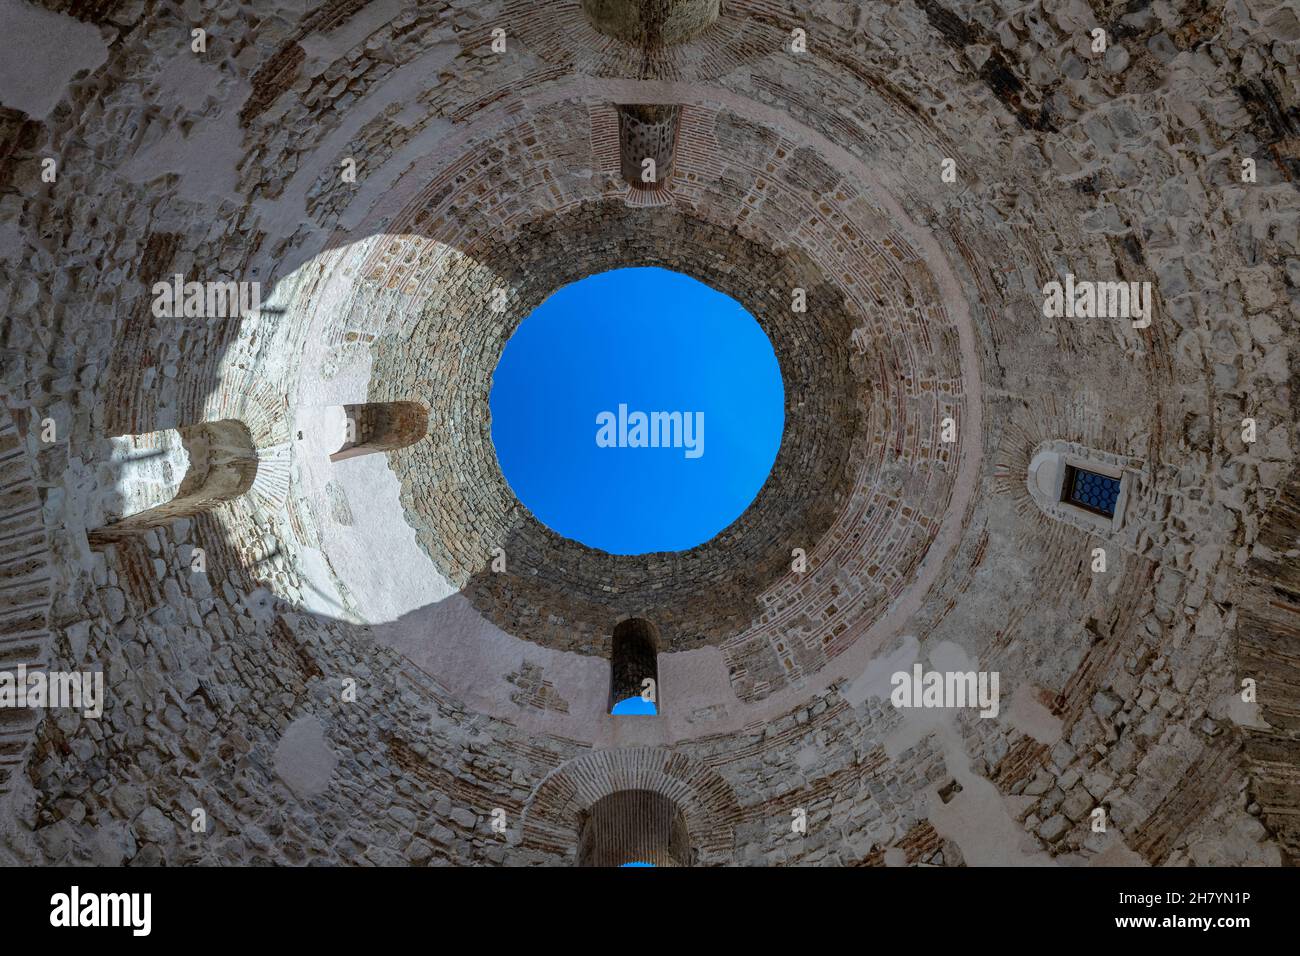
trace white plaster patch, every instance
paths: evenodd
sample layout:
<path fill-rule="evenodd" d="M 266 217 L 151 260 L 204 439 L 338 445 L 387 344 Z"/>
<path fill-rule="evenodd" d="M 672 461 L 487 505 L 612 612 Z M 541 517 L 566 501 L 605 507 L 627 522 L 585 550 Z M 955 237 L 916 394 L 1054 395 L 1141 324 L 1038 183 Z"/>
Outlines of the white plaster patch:
<path fill-rule="evenodd" d="M 929 658 L 932 668 L 939 671 L 967 672 L 976 670 L 975 663 L 965 649 L 951 641 L 940 641 L 931 648 Z"/>
<path fill-rule="evenodd" d="M 1201 822 L 1202 834 L 1188 842 L 1187 855 L 1193 865 L 1200 867 L 1283 866 L 1281 847 L 1269 842 L 1269 834 L 1258 819 L 1239 811 L 1230 813 L 1227 817 Z"/>
<path fill-rule="evenodd" d="M 1063 733 L 1063 723 L 1039 700 L 1039 689 L 1031 684 L 1022 684 L 1016 689 L 1001 716 L 1004 723 L 1042 744 L 1051 745 L 1060 740 Z"/>
<path fill-rule="evenodd" d="M 427 554 L 420 547 L 414 531 L 408 526 L 400 500 L 401 484 L 389 468 L 386 454 L 374 453 L 332 463 L 325 459 L 324 464 L 355 509 L 364 509 L 366 518 L 346 527 L 332 523 L 321 529 L 323 544 L 330 556 L 331 566 L 358 601 L 358 611 L 367 622 L 391 621 L 420 608 L 442 600 L 455 590 L 443 577 Z"/>
<path fill-rule="evenodd" d="M 175 104 L 188 111 L 197 110 L 207 102 L 208 98 L 217 96 L 223 81 L 228 80 L 230 76 L 185 47 L 164 64 L 154 81 L 150 96 L 161 104 Z"/>
<path fill-rule="evenodd" d="M 242 609 L 261 625 L 268 627 L 273 624 L 276 616 L 276 596 L 268 589 L 259 587 L 240 597 Z"/>
<path fill-rule="evenodd" d="M 1051 857 L 1037 848 L 1036 842 L 1015 818 L 1007 801 L 991 782 L 973 772 L 955 723 L 956 708 L 910 708 L 899 710 L 900 720 L 895 730 L 880 742 L 883 750 L 893 760 L 934 734 L 943 751 L 947 770 L 962 787 L 945 805 L 934 792 L 929 796 L 929 818 L 937 832 L 956 843 L 968 865 L 1054 865 Z M 888 699 L 892 690 L 891 677 L 896 672 L 909 670 L 919 657 L 919 643 L 915 637 L 905 636 L 900 647 L 871 661 L 866 669 L 845 689 L 844 698 L 855 706 L 870 697 Z M 932 667 L 941 671 L 974 671 L 975 665 L 966 649 L 948 641 L 936 643 L 928 655 Z M 892 848 L 886 852 L 886 865 L 903 865 L 902 851 Z M 1027 714 L 1039 718 L 1039 731 L 1051 728 L 1028 708 Z"/>
<path fill-rule="evenodd" d="M 382 452 L 331 463 L 329 456 L 340 449 L 346 436 L 346 416 L 342 406 L 366 401 L 370 368 L 368 353 L 360 353 L 357 360 L 327 380 L 314 373 L 325 363 L 329 345 L 319 338 L 309 338 L 310 344 L 301 356 L 303 370 L 291 434 L 294 451 L 294 485 L 296 497 L 306 502 L 317 519 L 321 550 L 327 555 L 330 579 L 336 578 L 356 600 L 356 613 L 367 623 L 395 621 L 419 609 L 440 602 L 455 591 L 421 547 L 406 520 L 400 499 L 401 487 Z M 326 488 L 333 481 L 348 501 L 365 504 L 363 519 L 346 526 L 331 520 Z"/>
<path fill-rule="evenodd" d="M 795 761 L 801 770 L 807 771 L 816 767 L 822 758 L 822 752 L 820 748 L 811 745 L 801 749 L 795 756 Z"/>
<path fill-rule="evenodd" d="M 1105 849 L 1089 858 L 1087 865 L 1091 867 L 1149 867 L 1149 863 L 1139 854 L 1127 847 L 1121 839 L 1115 838 Z"/>
<path fill-rule="evenodd" d="M 132 157 L 120 167 L 119 174 L 130 183 L 144 184 L 166 174 L 178 174 L 177 192 L 185 198 L 200 201 L 228 200 L 238 206 L 244 201 L 237 191 L 237 166 L 243 157 L 243 132 L 239 126 L 237 110 L 232 106 L 218 115 L 204 118 L 192 125 L 187 133 L 175 124 L 168 125 L 155 121 Z M 227 102 L 239 103 L 247 96 L 235 93 Z"/>
<path fill-rule="evenodd" d="M 21 110 L 34 119 L 44 119 L 60 101 L 73 77 L 82 70 L 94 71 L 107 60 L 107 46 L 97 27 L 19 0 L 0 0 L 0 104 Z"/>
<path fill-rule="evenodd" d="M 894 673 L 909 670 L 917 659 L 919 651 L 919 641 L 913 636 L 905 634 L 899 647 L 883 655 L 873 658 L 861 674 L 844 688 L 843 697 L 850 706 L 857 707 L 872 697 L 888 699 L 892 690 L 891 680 Z"/>
<path fill-rule="evenodd" d="M 684 651 L 660 654 L 658 665 L 661 693 L 665 706 L 664 710 L 670 725 L 684 735 L 692 714 L 701 709 L 709 709 L 718 714 L 719 719 L 724 719 L 742 706 L 728 677 L 725 657 L 719 648 L 710 646 Z"/>
<path fill-rule="evenodd" d="M 1237 726 L 1263 730 L 1272 729 L 1261 715 L 1258 701 L 1247 702 L 1242 700 L 1240 692 L 1233 692 L 1216 701 L 1210 711 L 1211 715 L 1221 719 L 1226 718 Z"/>
<path fill-rule="evenodd" d="M 942 708 L 910 708 L 897 710 L 902 718 L 896 729 L 881 741 L 881 747 L 890 759 L 896 759 L 917 745 L 928 736 L 937 731 L 951 720 L 954 710 Z"/>
<path fill-rule="evenodd" d="M 1037 843 L 1013 817 L 1006 802 L 994 784 L 974 772 L 951 717 L 946 717 L 944 726 L 937 735 L 944 753 L 946 769 L 963 788 L 944 805 L 935 793 L 931 795 L 929 819 L 938 833 L 957 844 L 967 865 L 972 866 L 1026 865 L 1043 866 L 1056 865 L 1050 855 L 1037 848 Z"/>
<path fill-rule="evenodd" d="M 338 760 L 327 742 L 322 724 L 316 717 L 308 715 L 299 718 L 289 725 L 277 746 L 274 758 L 274 768 L 277 775 L 299 798 L 310 798 L 326 791 Z"/>
<path fill-rule="evenodd" d="M 303 581 L 303 592 L 302 605 L 308 611 L 325 616 L 347 621 L 350 617 L 339 595 L 328 563 L 323 553 L 316 549 L 304 547 L 297 552 L 300 562 L 299 568 Z"/>
<path fill-rule="evenodd" d="M 462 698 L 471 707 L 498 711 L 508 707 L 530 726 L 557 733 L 593 732 L 594 721 L 604 718 L 609 686 L 609 667 L 607 661 L 591 656 L 538 647 L 504 632 L 478 612 L 467 598 L 456 592 L 438 602 L 422 607 L 393 622 L 371 626 L 375 641 L 399 653 L 445 685 L 466 688 Z M 510 697 L 518 688 L 505 679 L 511 671 L 519 669 L 525 661 L 541 664 L 556 693 L 568 703 L 569 713 L 522 710 L 510 703 Z M 664 727 L 664 721 L 654 718 L 604 720 L 603 729 L 609 734 L 616 727 Z M 671 686 L 665 682 L 665 693 L 671 693 Z"/>

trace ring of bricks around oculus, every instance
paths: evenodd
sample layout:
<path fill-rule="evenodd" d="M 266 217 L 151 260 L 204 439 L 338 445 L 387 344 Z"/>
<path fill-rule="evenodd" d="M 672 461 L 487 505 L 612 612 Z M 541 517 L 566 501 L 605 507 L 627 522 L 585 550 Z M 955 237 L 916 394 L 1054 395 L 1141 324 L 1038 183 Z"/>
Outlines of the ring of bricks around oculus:
<path fill-rule="evenodd" d="M 915 446 L 937 438 L 937 424 L 924 436 L 897 411 L 909 399 L 881 386 L 880 365 L 899 359 L 884 346 L 891 312 L 883 309 L 865 351 L 852 343 L 862 317 L 820 265 L 796 247 L 779 252 L 712 224 L 668 209 L 632 211 L 619 202 L 603 202 L 532 221 L 507 240 L 489 239 L 468 250 L 445 254 L 413 324 L 374 342 L 370 401 L 416 397 L 432 406 L 429 440 L 390 453 L 408 522 L 438 568 L 482 613 L 507 632 L 560 649 L 606 655 L 613 626 L 628 616 L 646 616 L 660 628 L 665 652 L 740 640 L 773 618 L 773 597 L 818 580 L 791 573 L 792 552 L 875 537 L 885 549 L 902 550 L 904 569 L 917 567 L 932 537 L 930 525 L 918 525 L 926 483 L 907 478 L 898 456 L 900 427 L 904 444 Z M 492 374 L 507 339 L 524 317 L 557 288 L 597 272 L 628 265 L 657 265 L 692 275 L 736 299 L 754 315 L 773 343 L 786 385 L 786 424 L 782 445 L 767 482 L 744 514 L 714 539 L 686 552 L 612 556 L 564 538 L 542 525 L 517 501 L 500 472 L 491 441 L 488 402 Z M 907 577 L 883 562 L 860 570 L 879 579 L 866 604 L 878 612 Z M 918 459 L 937 462 L 930 475 L 942 487 L 955 469 L 943 467 L 938 448 L 925 447 Z M 955 354 L 920 356 L 958 378 Z M 500 287 L 508 291 L 506 312 L 493 311 L 493 292 Z M 507 572 L 490 570 L 494 547 L 505 551 Z M 794 288 L 807 290 L 806 312 L 791 308 Z M 920 376 L 912 373 L 892 386 L 912 392 Z M 936 418 L 934 403 L 921 399 L 927 426 Z"/>

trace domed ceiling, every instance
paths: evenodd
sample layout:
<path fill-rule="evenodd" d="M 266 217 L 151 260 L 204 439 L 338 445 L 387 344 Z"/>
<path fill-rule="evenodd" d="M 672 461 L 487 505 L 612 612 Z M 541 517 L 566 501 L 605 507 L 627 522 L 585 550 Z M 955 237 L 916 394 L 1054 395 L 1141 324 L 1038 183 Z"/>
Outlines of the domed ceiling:
<path fill-rule="evenodd" d="M 0 536 L 16 549 L 0 570 L 0 665 L 103 673 L 103 710 L 0 711 L 0 858 L 29 863 L 363 863 L 561 865 L 619 858 L 620 813 L 645 816 L 635 852 L 692 865 L 1282 864 L 1300 849 L 1297 643 L 1296 306 L 1300 293 L 1298 18 L 1291 5 L 654 0 L 219 4 L 198 14 L 148 4 L 7 0 L 0 48 L 40 70 L 0 69 L 0 293 L 6 306 L 0 369 Z M 740 302 L 771 340 L 785 387 L 785 434 L 769 479 L 744 514 L 712 540 L 684 552 L 613 556 L 555 534 L 514 498 L 492 449 L 488 391 L 506 340 L 537 305 L 566 283 L 621 266 L 661 266 L 696 278 Z M 656 717 L 609 715 L 614 628 L 630 618 L 653 623 L 660 694 Z M 899 705 L 895 677 L 915 672 L 996 677 L 994 707 Z M 257 305 L 234 315 L 160 315 L 157 286 L 172 283 L 256 283 Z M 1130 305 L 1124 314 L 1056 314 L 1049 290 L 1077 288 Z M 1070 496 L 1081 473 L 1115 483 L 1110 513 Z M 191 809 L 213 821 L 204 839 L 191 838 Z"/>

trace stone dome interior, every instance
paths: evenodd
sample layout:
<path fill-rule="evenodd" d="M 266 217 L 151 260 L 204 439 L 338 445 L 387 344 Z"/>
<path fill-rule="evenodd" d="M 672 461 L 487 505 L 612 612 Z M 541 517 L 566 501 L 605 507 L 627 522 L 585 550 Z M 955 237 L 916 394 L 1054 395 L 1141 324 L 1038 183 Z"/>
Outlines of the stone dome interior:
<path fill-rule="evenodd" d="M 0 669 L 102 674 L 102 708 L 0 705 L 0 861 L 27 864 L 300 864 L 675 865 L 1283 865 L 1300 853 L 1300 483 L 1294 377 L 1300 285 L 1300 15 L 1286 0 L 1239 3 L 685 0 L 131 2 L 127 0 L 0 0 Z M 488 391 L 506 340 L 537 305 L 566 283 L 621 266 L 661 266 L 696 278 L 744 305 L 772 342 L 785 388 L 785 433 L 769 479 L 740 519 L 686 552 L 612 555 L 556 535 L 515 499 L 493 453 Z M 994 706 L 899 704 L 897 677 L 915 672 L 994 679 Z M 611 716 L 611 687 L 654 674 L 656 716 Z M 1085 500 L 1073 490 L 1081 474 L 1105 493 Z"/>

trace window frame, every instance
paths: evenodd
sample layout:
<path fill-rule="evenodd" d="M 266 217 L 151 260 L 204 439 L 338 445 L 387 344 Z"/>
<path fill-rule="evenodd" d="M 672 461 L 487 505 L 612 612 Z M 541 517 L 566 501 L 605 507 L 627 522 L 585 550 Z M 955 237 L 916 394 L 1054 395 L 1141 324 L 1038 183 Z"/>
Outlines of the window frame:
<path fill-rule="evenodd" d="M 1071 506 L 1112 521 L 1119 512 L 1119 498 L 1123 491 L 1123 479 L 1122 474 L 1118 476 L 1105 474 L 1094 467 L 1088 468 L 1068 463 L 1064 463 L 1064 479 L 1062 483 L 1060 503 Z M 1115 504 L 1110 513 L 1075 499 L 1072 493 L 1076 478 L 1080 472 L 1115 481 L 1119 485 L 1116 495 Z"/>
<path fill-rule="evenodd" d="M 1121 467 L 1079 455 L 1064 452 L 1059 455 L 1058 464 L 1057 487 L 1054 504 L 1058 507 L 1069 509 L 1070 514 L 1102 530 L 1115 531 L 1122 526 L 1128 498 L 1129 484 L 1125 470 Z M 1119 481 L 1119 493 L 1116 500 L 1113 516 L 1070 500 L 1067 496 L 1068 482 L 1073 473 L 1082 470 Z"/>

